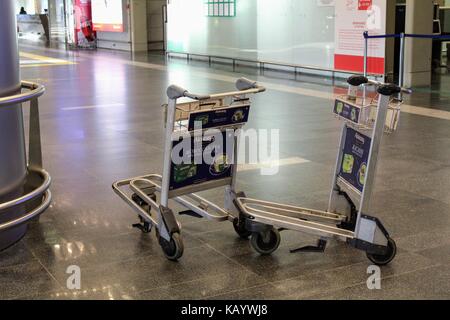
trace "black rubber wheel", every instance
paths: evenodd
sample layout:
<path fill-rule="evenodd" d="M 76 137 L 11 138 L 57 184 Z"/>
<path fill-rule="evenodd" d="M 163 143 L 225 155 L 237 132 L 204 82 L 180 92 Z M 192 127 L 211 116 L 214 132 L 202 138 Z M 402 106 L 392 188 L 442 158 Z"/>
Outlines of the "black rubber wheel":
<path fill-rule="evenodd" d="M 233 226 L 235 231 L 241 239 L 248 239 L 252 234 L 252 232 L 248 231 L 245 227 L 245 220 L 236 218 L 233 221 Z"/>
<path fill-rule="evenodd" d="M 251 239 L 251 245 L 256 251 L 262 255 L 269 255 L 278 249 L 281 239 L 280 234 L 278 230 L 274 228 L 267 231 L 258 233 L 253 233 Z"/>
<path fill-rule="evenodd" d="M 389 238 L 388 241 L 388 246 L 387 244 L 388 249 L 387 253 L 383 255 L 381 255 L 366 253 L 367 257 L 370 261 L 376 265 L 381 266 L 387 265 L 388 264 L 395 258 L 397 251 L 396 243 L 393 239 Z"/>
<path fill-rule="evenodd" d="M 172 261 L 176 261 L 180 258 L 182 257 L 184 250 L 184 246 L 180 234 L 176 233 L 175 233 L 171 235 L 171 240 L 169 241 L 161 237 L 159 237 L 159 242 L 162 249 L 167 259 Z"/>

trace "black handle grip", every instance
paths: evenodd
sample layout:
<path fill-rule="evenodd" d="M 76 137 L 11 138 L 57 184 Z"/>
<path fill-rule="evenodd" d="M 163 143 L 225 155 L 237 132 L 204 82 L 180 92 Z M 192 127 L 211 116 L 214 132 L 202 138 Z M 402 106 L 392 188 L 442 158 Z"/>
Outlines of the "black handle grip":
<path fill-rule="evenodd" d="M 386 84 L 382 85 L 377 88 L 377 92 L 382 95 L 387 96 L 392 96 L 392 95 L 400 93 L 402 90 L 398 85 L 392 84 Z"/>
<path fill-rule="evenodd" d="M 354 76 L 350 76 L 347 80 L 347 83 L 353 86 L 359 86 L 363 84 L 367 84 L 369 81 L 367 77 L 359 75 L 352 75 Z"/>

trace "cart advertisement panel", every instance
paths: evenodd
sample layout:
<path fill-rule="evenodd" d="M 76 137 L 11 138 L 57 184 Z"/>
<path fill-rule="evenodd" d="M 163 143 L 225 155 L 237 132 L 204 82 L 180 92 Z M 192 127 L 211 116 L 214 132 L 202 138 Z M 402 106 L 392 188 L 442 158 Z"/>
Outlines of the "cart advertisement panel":
<path fill-rule="evenodd" d="M 361 192 L 363 192 L 371 144 L 372 139 L 351 128 L 346 128 L 346 137 L 343 152 L 341 168 L 339 175 L 348 183 Z"/>
<path fill-rule="evenodd" d="M 387 0 L 344 0 L 335 2 L 335 10 L 336 14 L 335 25 L 335 68 L 339 70 L 363 72 L 364 56 L 364 39 L 363 34 L 366 30 L 372 35 L 379 35 L 386 34 L 386 22 Z M 385 74 L 385 59 L 386 43 L 385 39 L 372 39 L 369 41 L 368 56 L 368 72 L 376 74 Z"/>
<path fill-rule="evenodd" d="M 336 99 L 334 107 L 334 113 L 339 116 L 358 124 L 360 119 L 361 109 L 358 107 L 342 100 L 338 99 Z"/>
<path fill-rule="evenodd" d="M 190 113 L 188 130 L 191 131 L 195 129 L 196 122 L 200 122 L 202 126 L 202 129 L 207 129 L 211 128 L 238 124 L 245 123 L 248 121 L 250 106 L 248 105 L 243 105 L 241 106 L 231 107 L 213 110 L 194 112 Z"/>
<path fill-rule="evenodd" d="M 190 161 L 186 161 L 179 164 L 172 163 L 171 167 L 170 182 L 169 190 L 175 190 L 189 186 L 201 184 L 207 182 L 231 177 L 232 171 L 234 133 L 233 129 L 228 131 L 219 132 L 223 141 L 215 141 L 215 135 L 195 137 L 193 135 L 189 138 L 188 145 L 190 142 Z M 186 143 L 181 140 L 173 142 L 172 149 L 185 151 L 181 145 Z M 212 159 L 211 163 L 205 160 L 204 155 L 210 155 Z M 198 156 L 202 157 L 201 164 L 195 161 Z M 195 143 L 195 139 L 200 139 L 199 143 Z"/>

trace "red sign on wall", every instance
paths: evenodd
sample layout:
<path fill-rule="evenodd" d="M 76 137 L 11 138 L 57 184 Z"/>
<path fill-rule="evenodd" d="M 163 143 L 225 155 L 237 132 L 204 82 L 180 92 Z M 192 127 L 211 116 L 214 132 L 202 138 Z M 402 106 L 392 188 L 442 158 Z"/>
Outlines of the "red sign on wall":
<path fill-rule="evenodd" d="M 75 43 L 78 45 L 82 45 L 87 42 L 91 42 L 95 40 L 96 35 L 93 29 L 92 22 L 92 15 L 91 0 L 75 0 L 73 4 L 74 6 L 75 30 Z"/>
<path fill-rule="evenodd" d="M 363 11 L 367 11 L 372 5 L 372 0 L 358 0 L 358 10 Z"/>

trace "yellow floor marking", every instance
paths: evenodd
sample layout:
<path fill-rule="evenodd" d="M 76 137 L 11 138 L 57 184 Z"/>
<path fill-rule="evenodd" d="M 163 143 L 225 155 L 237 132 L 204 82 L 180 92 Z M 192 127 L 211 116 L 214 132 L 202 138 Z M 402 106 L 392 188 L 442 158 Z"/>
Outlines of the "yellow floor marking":
<path fill-rule="evenodd" d="M 26 60 L 21 62 L 21 68 L 36 67 L 59 66 L 64 65 L 71 65 L 76 64 L 75 62 L 44 56 L 34 54 L 26 52 L 20 52 L 19 54 L 21 58 L 32 59 L 30 60 Z M 34 61 L 36 63 L 31 63 Z"/>

